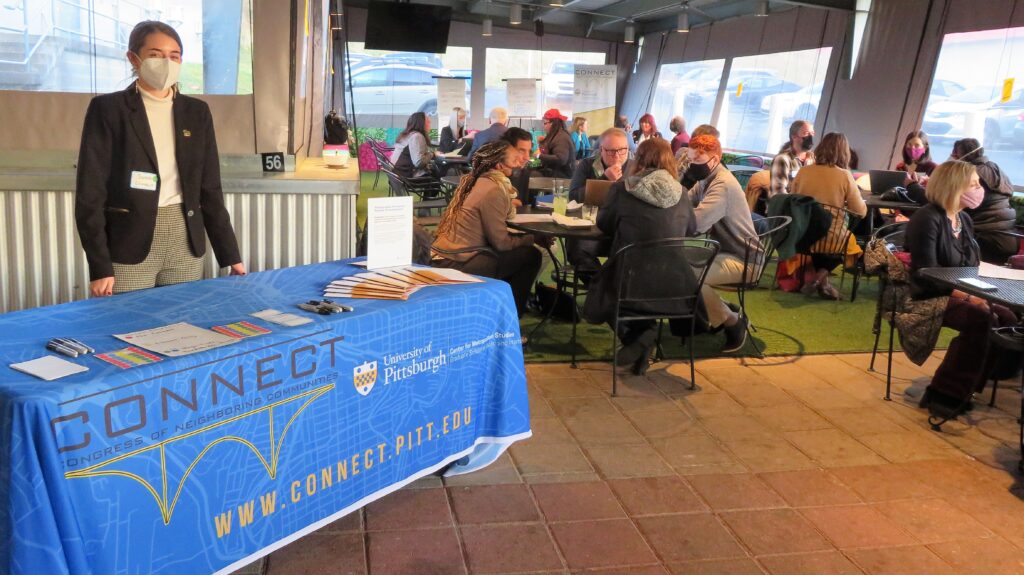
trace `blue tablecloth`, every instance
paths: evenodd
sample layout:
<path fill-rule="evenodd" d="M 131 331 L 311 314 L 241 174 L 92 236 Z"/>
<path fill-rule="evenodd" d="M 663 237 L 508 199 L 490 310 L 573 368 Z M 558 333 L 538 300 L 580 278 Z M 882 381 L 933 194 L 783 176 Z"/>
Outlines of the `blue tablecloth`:
<path fill-rule="evenodd" d="M 294 304 L 319 296 L 328 281 L 361 271 L 338 262 L 205 281 L 0 315 L 0 502 L 0 571 L 15 573 L 226 573 L 454 461 L 456 471 L 474 469 L 491 462 L 507 445 L 531 435 L 518 321 L 508 285 L 502 282 L 425 288 L 405 302 L 348 300 L 355 312 L 323 317 L 297 310 Z M 51 337 L 76 337 L 102 352 L 126 347 L 111 335 L 185 321 L 204 328 L 241 320 L 272 329 L 271 333 L 201 353 L 123 370 L 90 356 L 75 360 L 90 371 L 47 383 L 6 366 L 45 355 L 44 343 Z M 315 319 L 302 327 L 280 327 L 248 316 L 269 307 Z"/>

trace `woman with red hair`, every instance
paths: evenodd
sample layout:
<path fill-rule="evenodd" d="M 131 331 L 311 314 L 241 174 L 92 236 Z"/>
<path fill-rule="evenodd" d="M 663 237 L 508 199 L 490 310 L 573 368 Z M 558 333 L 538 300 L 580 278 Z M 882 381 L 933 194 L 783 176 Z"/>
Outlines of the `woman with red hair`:
<path fill-rule="evenodd" d="M 654 117 L 649 113 L 642 115 L 639 121 L 639 129 L 633 132 L 633 141 L 638 144 L 653 138 L 663 138 L 657 129 Z"/>

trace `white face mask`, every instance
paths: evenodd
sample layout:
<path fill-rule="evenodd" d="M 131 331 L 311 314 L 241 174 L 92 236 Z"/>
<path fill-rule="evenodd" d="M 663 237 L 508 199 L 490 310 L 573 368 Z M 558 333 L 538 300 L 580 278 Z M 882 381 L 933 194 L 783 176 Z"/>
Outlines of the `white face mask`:
<path fill-rule="evenodd" d="M 152 57 L 142 60 L 138 73 L 141 79 L 150 86 L 158 90 L 163 91 L 168 89 L 178 82 L 181 63 L 167 58 Z"/>

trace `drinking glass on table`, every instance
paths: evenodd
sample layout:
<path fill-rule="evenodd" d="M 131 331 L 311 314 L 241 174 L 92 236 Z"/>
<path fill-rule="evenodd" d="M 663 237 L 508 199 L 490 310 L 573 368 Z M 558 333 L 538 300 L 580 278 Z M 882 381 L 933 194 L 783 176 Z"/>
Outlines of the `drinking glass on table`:
<path fill-rule="evenodd" d="M 562 180 L 556 180 L 554 184 L 554 188 L 553 207 L 554 213 L 564 216 L 566 213 L 568 201 L 568 192 Z"/>
<path fill-rule="evenodd" d="M 598 212 L 598 206 L 594 205 L 590 205 L 584 204 L 582 207 L 582 211 L 581 215 L 583 219 L 587 220 L 593 224 L 596 224 L 596 220 Z"/>

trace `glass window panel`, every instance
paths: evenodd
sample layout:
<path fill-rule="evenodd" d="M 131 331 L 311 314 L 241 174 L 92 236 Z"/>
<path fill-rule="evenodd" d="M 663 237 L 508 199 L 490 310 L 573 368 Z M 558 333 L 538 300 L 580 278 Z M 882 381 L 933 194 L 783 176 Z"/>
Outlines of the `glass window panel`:
<path fill-rule="evenodd" d="M 717 124 L 722 134 L 723 147 L 754 152 L 777 152 L 787 138 L 789 125 L 796 120 L 815 121 L 831 53 L 831 47 L 742 57 L 733 59 Z"/>
<path fill-rule="evenodd" d="M 252 94 L 251 0 L 93 0 L 89 2 L 62 0 L 16 0 L 6 3 L 0 13 L 0 90 L 101 93 L 123 89 L 133 80 L 131 67 L 125 56 L 130 32 L 139 21 L 158 20 L 171 24 L 181 37 L 183 48 L 180 89 L 187 94 Z"/>
<path fill-rule="evenodd" d="M 356 87 L 376 87 L 389 86 L 391 82 L 389 81 L 390 73 L 388 69 L 364 69 L 353 73 L 352 84 Z"/>
<path fill-rule="evenodd" d="M 725 63 L 724 59 L 708 60 L 708 61 L 667 64 L 662 66 L 659 72 L 653 104 L 650 111 L 654 116 L 659 129 L 667 139 L 672 135 L 667 129 L 671 118 L 677 115 L 683 117 L 688 131 L 692 131 L 696 126 L 711 122 L 713 110 Z"/>
<path fill-rule="evenodd" d="M 984 147 L 986 156 L 1001 167 L 1015 184 L 1024 183 L 1024 98 L 1024 27 L 990 30 L 946 35 L 942 45 L 921 128 L 929 137 L 932 159 L 939 163 L 948 157 L 955 141 L 964 138 L 976 138 Z M 1014 81 L 1009 100 L 1002 102 L 1003 84 L 1012 77 Z"/>
<path fill-rule="evenodd" d="M 507 94 L 504 79 L 513 78 L 539 78 L 538 89 L 540 93 L 541 111 L 556 107 L 563 115 L 571 117 L 574 79 L 573 64 L 605 64 L 606 54 L 595 52 L 564 52 L 532 50 L 487 48 L 485 107 L 487 111 L 495 107 L 507 107 Z"/>
<path fill-rule="evenodd" d="M 352 78 L 351 102 L 354 107 L 357 129 L 363 134 L 392 143 L 405 126 L 409 115 L 421 111 L 430 116 L 432 138 L 436 140 L 436 134 L 440 126 L 447 123 L 449 117 L 437 118 L 437 77 L 470 77 L 472 65 L 472 48 L 449 46 L 445 54 L 366 50 L 363 43 L 349 42 L 348 47 Z M 466 81 L 466 104 L 470 102 L 470 80 Z"/>

